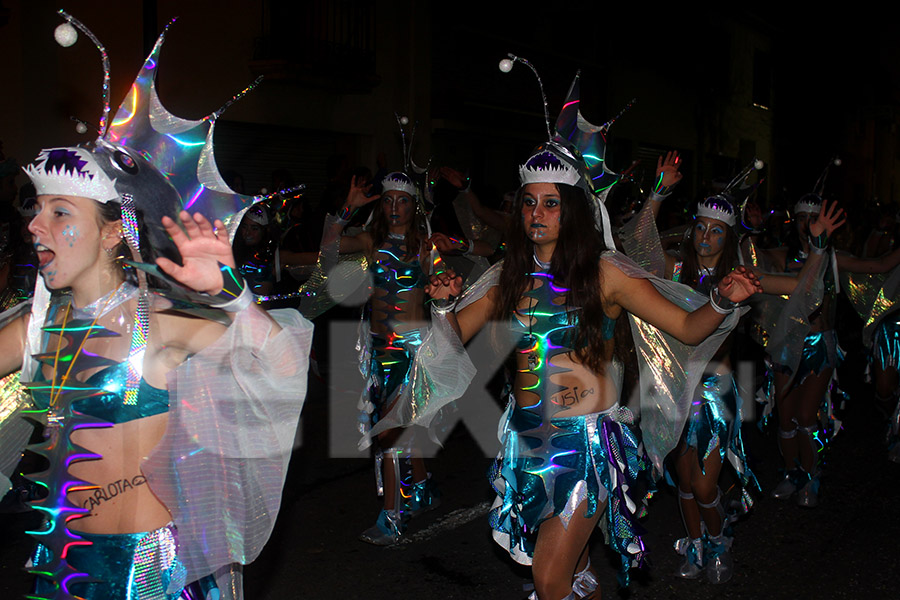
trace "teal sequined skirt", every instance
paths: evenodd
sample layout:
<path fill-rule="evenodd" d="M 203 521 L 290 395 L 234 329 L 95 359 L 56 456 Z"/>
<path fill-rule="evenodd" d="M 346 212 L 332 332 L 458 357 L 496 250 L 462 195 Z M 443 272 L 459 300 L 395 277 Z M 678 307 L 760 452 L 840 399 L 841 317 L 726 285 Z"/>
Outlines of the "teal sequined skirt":
<path fill-rule="evenodd" d="M 741 426 L 742 422 L 741 401 L 732 374 L 704 374 L 696 389 L 683 436 L 686 447 L 697 449 L 697 455 L 701 471 L 704 467 L 704 462 L 716 448 L 723 463 L 728 459 L 739 476 L 742 484 L 742 504 L 745 511 L 751 507 L 754 501 L 747 490 L 754 489 L 759 490 L 759 484 L 748 466 L 741 436 Z"/>
<path fill-rule="evenodd" d="M 876 331 L 874 338 L 872 358 L 874 362 L 880 366 L 883 371 L 892 367 L 897 369 L 900 362 L 900 312 L 897 312 L 881 321 Z"/>

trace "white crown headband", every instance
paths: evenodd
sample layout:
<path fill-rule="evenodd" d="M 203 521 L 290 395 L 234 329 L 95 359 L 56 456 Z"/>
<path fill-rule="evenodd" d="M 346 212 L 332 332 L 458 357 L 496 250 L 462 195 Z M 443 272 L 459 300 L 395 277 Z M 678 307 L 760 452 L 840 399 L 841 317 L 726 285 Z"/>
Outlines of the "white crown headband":
<path fill-rule="evenodd" d="M 561 159 L 558 153 L 546 148 L 542 145 L 542 149 L 530 157 L 519 169 L 519 179 L 522 186 L 534 183 L 544 183 L 563 184 L 576 187 L 583 177 L 574 166 Z"/>
<path fill-rule="evenodd" d="M 392 191 L 399 191 L 407 194 L 414 199 L 418 197 L 418 191 L 415 185 L 408 175 L 402 172 L 393 172 L 386 175 L 382 181 L 382 186 L 383 192 Z"/>
<path fill-rule="evenodd" d="M 705 217 L 719 220 L 732 227 L 736 224 L 737 216 L 733 205 L 728 199 L 721 195 L 717 195 L 706 198 L 698 203 L 697 213 L 697 217 Z"/>
<path fill-rule="evenodd" d="M 35 186 L 36 195 L 61 195 L 87 197 L 104 203 L 111 201 L 121 202 L 115 186 L 115 180 L 108 177 L 88 150 L 81 148 L 55 148 L 42 150 L 33 163 L 23 169 Z"/>
<path fill-rule="evenodd" d="M 821 212 L 821 204 L 822 200 L 818 195 L 810 193 L 803 196 L 794 206 L 794 214 L 807 213 L 817 215 Z"/>

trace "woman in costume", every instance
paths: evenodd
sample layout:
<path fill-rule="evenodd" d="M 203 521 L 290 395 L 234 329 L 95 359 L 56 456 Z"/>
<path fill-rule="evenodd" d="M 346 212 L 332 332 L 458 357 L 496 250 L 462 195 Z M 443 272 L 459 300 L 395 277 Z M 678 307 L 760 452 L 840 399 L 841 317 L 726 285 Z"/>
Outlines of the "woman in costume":
<path fill-rule="evenodd" d="M 800 315 L 800 319 L 783 316 L 769 334 L 768 350 L 774 364 L 774 387 L 779 429 L 778 433 L 785 476 L 772 492 L 774 498 L 787 499 L 796 493 L 798 506 L 815 507 L 818 503 L 819 478 L 815 438 L 819 435 L 818 412 L 840 358 L 835 322 L 837 295 L 836 275 L 842 272 L 863 273 L 885 273 L 900 264 L 900 249 L 878 259 L 863 259 L 841 252 L 830 252 L 829 262 L 819 280 L 825 284 L 821 302 L 811 314 Z M 824 252 L 824 245 L 817 242 L 818 236 L 811 236 L 810 227 L 827 208 L 818 194 L 812 193 L 802 197 L 794 206 L 795 226 L 794 234 L 786 247 L 749 252 L 749 258 L 768 270 L 787 273 L 799 273 L 811 253 Z"/>
<path fill-rule="evenodd" d="M 734 335 L 729 335 L 715 354 L 694 394 L 689 417 L 674 453 L 674 461 L 680 509 L 687 536 L 675 542 L 676 551 L 685 557 L 676 575 L 693 580 L 705 571 L 711 583 L 724 583 L 731 578 L 733 570 L 730 552 L 732 538 L 725 514 L 718 482 L 723 463 L 727 457 L 737 471 L 742 485 L 742 501 L 745 511 L 753 503 L 747 489 L 759 487 L 747 464 L 741 438 L 741 402 L 733 377 L 730 356 Z M 682 247 L 680 256 L 665 253 L 665 273 L 667 279 L 681 282 L 705 294 L 739 263 L 739 243 L 735 229 L 738 213 L 733 201 L 723 193 L 699 202 L 694 223 Z M 658 162 L 657 177 L 659 184 L 644 208 L 655 217 L 669 191 L 680 179 L 677 153 L 670 153 Z M 755 272 L 766 294 L 791 294 L 796 287 L 797 277 Z M 842 222 L 842 212 L 834 205 L 810 231 L 817 238 L 824 231 L 827 237 Z M 650 220 L 647 234 L 652 236 L 656 229 Z M 808 270 L 815 266 L 813 260 L 804 267 Z"/>
<path fill-rule="evenodd" d="M 756 291 L 759 282 L 742 268 L 724 278 L 711 293 L 712 302 L 690 313 L 666 300 L 646 278 L 650 276 L 614 252 L 604 252 L 603 236 L 595 227 L 593 191 L 578 151 L 562 146 L 558 137 L 543 146 L 520 168 L 520 187 L 505 260 L 500 268 L 492 271 L 496 285 L 488 285 L 484 295 L 447 314 L 465 343 L 490 321 L 514 341 L 516 370 L 506 425 L 504 451 L 496 466 L 497 501 L 491 515 L 494 536 L 518 562 L 532 565 L 537 598 L 544 600 L 589 597 L 597 587 L 588 563 L 588 539 L 602 515 L 606 514 L 611 546 L 622 555 L 624 569 L 643 555 L 643 546 L 634 528 L 639 480 L 648 465 L 633 428 L 633 414 L 619 405 L 613 335 L 616 321 L 626 310 L 689 344 L 697 344 L 714 331 L 734 305 Z M 460 280 L 447 273 L 433 276 L 428 292 L 437 299 L 459 293 Z"/>
<path fill-rule="evenodd" d="M 278 258 L 277 245 L 273 239 L 270 229 L 269 212 L 264 204 L 260 203 L 253 206 L 245 213 L 237 232 L 233 248 L 239 271 L 251 287 L 251 291 L 257 295 L 266 295 L 273 293 L 276 277 L 276 262 Z"/>
<path fill-rule="evenodd" d="M 253 304 L 250 290 L 236 270 L 228 232 L 222 218 L 252 201 L 221 186 L 219 174 L 198 168 L 201 154 L 212 163 L 212 120 L 183 122 L 159 105 L 153 84 L 164 32 L 115 118 L 107 125 L 107 101 L 98 138 L 87 146 L 43 150 L 26 172 L 36 186 L 38 212 L 30 225 L 41 273 L 30 312 L 12 317 L 0 333 L 2 375 L 18 369 L 35 402 L 33 412 L 46 420 L 46 441 L 33 449 L 48 460 L 48 469 L 36 475 L 48 496 L 31 504 L 45 516 L 45 526 L 30 533 L 40 541 L 29 570 L 38 576 L 34 598 L 122 599 L 241 598 L 240 567 L 257 557 L 273 527 L 306 383 L 306 364 L 312 327 L 294 312 L 277 314 L 278 322 Z M 149 294 L 150 283 L 178 282 L 164 293 L 181 298 L 171 302 Z M 185 203 L 175 184 L 191 189 L 193 214 L 180 209 Z M 178 154 L 181 143 L 199 141 L 202 152 Z M 178 309 L 202 307 L 211 320 L 179 313 Z M 180 168 L 165 175 L 145 156 Z M 102 46 L 80 22 L 60 13 L 93 40 L 105 57 Z M 158 118 L 154 131 L 147 127 L 151 103 Z M 164 139 L 177 132 L 179 144 Z M 140 269 L 125 269 L 124 259 Z"/>
<path fill-rule="evenodd" d="M 401 440 L 403 430 L 395 427 L 372 429 L 391 411 L 400 395 L 407 392 L 416 355 L 426 332 L 421 323 L 426 320 L 424 287 L 431 269 L 430 248 L 425 230 L 417 186 L 409 175 L 400 171 L 390 173 L 382 180 L 382 195 L 366 196 L 370 187 L 354 177 L 344 206 L 339 217 L 328 217 L 323 245 L 323 264 L 332 264 L 327 255 L 339 238 L 339 253 L 364 253 L 373 277 L 373 292 L 366 309 L 369 334 L 363 343 L 369 345 L 361 368 L 369 386 L 362 399 L 361 433 L 376 438 L 376 476 L 378 492 L 384 497 L 384 507 L 373 526 L 362 533 L 359 539 L 377 545 L 388 545 L 400 540 L 409 518 L 436 506 L 437 493 L 408 430 Z M 378 200 L 369 229 L 354 236 L 339 236 L 357 208 Z"/>

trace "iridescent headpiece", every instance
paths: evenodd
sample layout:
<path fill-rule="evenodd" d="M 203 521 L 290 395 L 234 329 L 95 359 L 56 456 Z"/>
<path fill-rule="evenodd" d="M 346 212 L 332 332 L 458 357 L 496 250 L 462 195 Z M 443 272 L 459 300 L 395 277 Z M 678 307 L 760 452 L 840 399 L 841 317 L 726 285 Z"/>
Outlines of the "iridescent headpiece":
<path fill-rule="evenodd" d="M 618 117 L 633 104 L 634 99 L 614 118 L 600 126 L 593 125 L 584 119 L 580 112 L 580 74 L 577 73 L 556 123 L 556 133 L 551 135 L 546 96 L 537 70 L 525 59 L 509 54 L 509 58 L 500 61 L 500 71 L 509 72 L 516 61 L 529 67 L 537 78 L 542 94 L 548 141 L 539 145 L 519 170 L 520 184 L 539 183 L 567 184 L 582 189 L 591 203 L 597 228 L 603 232 L 605 242 L 608 248 L 614 248 L 610 223 L 604 202 L 609 191 L 619 177 L 606 167 L 605 155 L 607 131 Z"/>
<path fill-rule="evenodd" d="M 409 118 L 395 114 L 402 142 L 403 156 L 403 170 L 388 173 L 382 181 L 382 191 L 399 191 L 407 194 L 415 200 L 418 211 L 422 214 L 430 214 L 430 210 L 433 206 L 431 185 L 427 180 L 427 167 L 421 168 L 416 165 L 412 158 L 412 148 L 415 137 L 416 125 L 414 123 L 408 139 L 406 128 L 409 124 Z"/>
<path fill-rule="evenodd" d="M 101 53 L 104 72 L 102 96 L 103 108 L 96 141 L 78 147 L 43 150 L 35 161 L 25 169 L 40 194 L 60 194 L 87 197 L 103 203 L 114 202 L 121 204 L 126 234 L 131 223 L 137 236 L 135 214 L 142 214 L 149 238 L 148 243 L 161 253 L 177 260 L 177 251 L 161 224 L 161 217 L 166 215 L 173 217 L 182 209 L 201 213 L 211 221 L 219 218 L 225 223 L 232 239 L 244 209 L 264 196 L 250 197 L 233 192 L 218 173 L 213 151 L 213 133 L 216 119 L 234 102 L 254 87 L 255 83 L 234 97 L 220 109 L 199 120 L 184 120 L 170 113 L 160 102 L 155 85 L 159 55 L 171 21 L 163 31 L 114 117 L 109 121 L 109 61 L 104 47 L 85 26 L 61 10 L 60 15 L 68 22 L 57 28 L 56 37 L 61 44 L 71 45 L 77 37 L 76 27 L 89 37 Z M 129 238 L 129 243 L 139 252 L 139 240 Z M 79 132 L 87 131 L 85 124 L 79 121 Z"/>
<path fill-rule="evenodd" d="M 251 206 L 244 215 L 244 219 L 262 226 L 267 226 L 269 223 L 268 213 L 262 204 Z"/>
<path fill-rule="evenodd" d="M 67 21 L 56 29 L 55 36 L 60 45 L 71 46 L 78 37 L 76 28 L 85 34 L 99 50 L 103 64 L 102 109 L 96 141 L 77 147 L 43 150 L 34 163 L 25 169 L 39 193 L 83 196 L 104 203 L 114 202 L 121 205 L 123 234 L 135 264 L 152 272 L 156 265 L 144 265 L 141 252 L 151 246 L 157 254 L 180 262 L 179 252 L 161 224 L 162 216 L 175 217 L 181 209 L 203 214 L 210 222 L 221 218 L 232 240 L 244 210 L 263 196 L 252 197 L 234 193 L 219 175 L 213 152 L 213 132 L 216 119 L 234 102 L 251 89 L 255 83 L 235 96 L 220 109 L 199 120 L 191 121 L 174 116 L 160 102 L 155 86 L 159 54 L 171 21 L 163 31 L 114 117 L 109 121 L 109 61 L 104 46 L 83 24 L 63 11 L 58 12 Z M 133 397 L 139 385 L 141 358 L 149 331 L 149 295 L 146 276 L 139 272 L 137 276 L 140 289 L 130 356 L 126 397 Z M 30 354 L 36 352 L 50 297 L 49 292 L 40 276 L 36 285 L 28 334 Z M 84 134 L 89 128 L 80 121 L 75 130 Z M 32 359 L 23 369 L 23 373 L 35 367 Z M 138 217 L 143 218 L 143 227 L 139 226 Z"/>
<path fill-rule="evenodd" d="M 708 197 L 698 203 L 696 216 L 720 220 L 729 226 L 735 226 L 737 218 L 737 213 L 731 201 L 722 194 Z"/>

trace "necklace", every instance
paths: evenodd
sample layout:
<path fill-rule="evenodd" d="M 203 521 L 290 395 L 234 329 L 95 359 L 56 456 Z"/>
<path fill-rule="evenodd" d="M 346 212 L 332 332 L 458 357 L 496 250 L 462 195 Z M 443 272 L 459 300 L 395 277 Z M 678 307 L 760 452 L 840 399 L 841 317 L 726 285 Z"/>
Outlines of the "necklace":
<path fill-rule="evenodd" d="M 90 324 L 82 336 L 78 347 L 68 360 L 68 366 L 64 375 L 59 379 L 59 374 L 62 342 L 72 310 L 71 302 L 67 305 L 66 310 L 58 335 L 58 343 L 54 358 L 53 377 L 51 381 L 50 398 L 49 406 L 51 410 L 57 407 L 59 399 L 72 372 L 75 363 L 92 331 L 112 298 L 116 296 L 116 289 L 106 297 L 104 302 L 96 312 Z M 85 308 L 91 307 L 96 308 L 98 301 Z"/>

